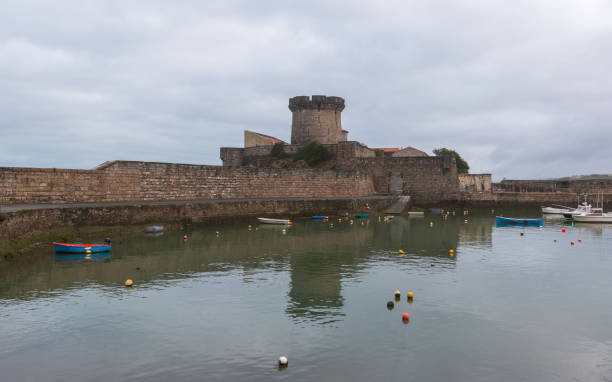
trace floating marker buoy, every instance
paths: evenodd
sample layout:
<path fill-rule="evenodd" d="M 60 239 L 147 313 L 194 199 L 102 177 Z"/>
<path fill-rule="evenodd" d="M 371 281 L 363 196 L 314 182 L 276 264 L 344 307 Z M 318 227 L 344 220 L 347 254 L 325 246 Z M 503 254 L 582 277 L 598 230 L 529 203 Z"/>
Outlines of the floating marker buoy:
<path fill-rule="evenodd" d="M 342 219 L 340 218 L 339 217 L 338 222 L 342 222 Z"/>
<path fill-rule="evenodd" d="M 288 365 L 288 361 L 287 357 L 283 356 L 281 356 L 278 362 L 280 367 L 286 367 Z"/>
<path fill-rule="evenodd" d="M 220 235 L 219 231 L 216 231 L 216 236 L 219 236 Z"/>
<path fill-rule="evenodd" d="M 555 239 L 552 241 L 555 243 L 558 241 Z"/>
<path fill-rule="evenodd" d="M 401 249 L 399 249 L 398 252 L 400 254 L 404 254 L 404 251 Z"/>
<path fill-rule="evenodd" d="M 409 291 L 407 294 L 408 299 L 412 299 L 414 295 L 413 292 Z"/>
<path fill-rule="evenodd" d="M 388 309 L 392 309 L 394 308 L 394 304 L 393 301 L 388 301 L 387 303 L 387 307 Z"/>
<path fill-rule="evenodd" d="M 402 320 L 407 321 L 410 319 L 410 315 L 409 314 L 405 312 L 405 313 L 402 314 Z"/>
<path fill-rule="evenodd" d="M 125 282 L 125 286 L 127 287 L 131 287 L 133 285 L 133 281 L 131 279 L 127 279 Z"/>
<path fill-rule="evenodd" d="M 334 227 L 333 222 L 331 225 L 330 223 L 330 228 L 333 228 Z"/>
<path fill-rule="evenodd" d="M 581 238 L 578 238 L 578 241 L 579 243 L 583 241 L 582 240 Z"/>
<path fill-rule="evenodd" d="M 248 225 L 248 229 L 249 231 L 253 228 L 252 227 L 251 225 Z"/>
<path fill-rule="evenodd" d="M 286 233 L 286 229 L 282 229 L 282 234 L 285 235 Z"/>
<path fill-rule="evenodd" d="M 431 267 L 434 267 L 436 265 L 433 263 L 431 263 Z"/>
<path fill-rule="evenodd" d="M 449 253 L 453 254 L 451 253 L 454 253 L 454 251 L 455 250 L 451 249 L 450 248 Z"/>
<path fill-rule="evenodd" d="M 187 240 L 188 238 L 187 234 L 186 236 L 185 234 L 183 237 L 184 240 Z"/>
<path fill-rule="evenodd" d="M 520 236 L 524 236 L 524 232 L 520 232 Z"/>
<path fill-rule="evenodd" d="M 564 228 L 562 228 L 562 233 L 565 233 L 566 231 L 566 229 Z"/>
<path fill-rule="evenodd" d="M 431 227 L 433 227 L 433 222 L 430 222 L 429 225 Z"/>
<path fill-rule="evenodd" d="M 571 241 L 570 243 L 572 246 L 575 245 L 574 241 Z"/>
<path fill-rule="evenodd" d="M 397 289 L 394 293 L 395 298 L 398 299 L 400 298 L 401 294 L 402 293 L 398 290 Z"/>

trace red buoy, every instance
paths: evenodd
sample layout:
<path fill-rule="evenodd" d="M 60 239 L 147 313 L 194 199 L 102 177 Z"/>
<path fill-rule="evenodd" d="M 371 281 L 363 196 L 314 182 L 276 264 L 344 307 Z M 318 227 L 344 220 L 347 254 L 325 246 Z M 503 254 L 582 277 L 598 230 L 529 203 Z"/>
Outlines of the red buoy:
<path fill-rule="evenodd" d="M 579 243 L 583 241 L 582 240 L 581 238 L 578 238 L 578 241 Z"/>
<path fill-rule="evenodd" d="M 186 235 L 184 235 L 183 239 L 186 240 L 188 239 L 188 236 Z"/>
<path fill-rule="evenodd" d="M 562 233 L 565 233 L 566 231 L 566 229 L 564 228 L 562 228 Z"/>
<path fill-rule="evenodd" d="M 556 239 L 552 241 L 555 243 L 558 241 Z"/>
<path fill-rule="evenodd" d="M 403 313 L 402 316 L 402 320 L 406 321 L 410 319 L 410 317 L 408 313 Z"/>
<path fill-rule="evenodd" d="M 572 241 L 569 243 L 573 246 L 575 244 L 574 241 Z"/>

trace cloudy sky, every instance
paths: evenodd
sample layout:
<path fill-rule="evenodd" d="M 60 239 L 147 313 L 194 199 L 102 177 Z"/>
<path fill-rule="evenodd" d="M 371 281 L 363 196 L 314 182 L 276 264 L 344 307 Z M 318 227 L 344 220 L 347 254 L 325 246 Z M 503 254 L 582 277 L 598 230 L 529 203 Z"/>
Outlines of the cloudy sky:
<path fill-rule="evenodd" d="M 245 128 L 289 140 L 291 116 L 286 104 L 291 96 L 318 94 L 342 96 L 346 101 L 342 127 L 350 131 L 349 138 L 374 147 L 414 146 L 430 153 L 435 147 L 455 148 L 471 165 L 471 172 L 492 172 L 495 179 L 552 177 L 577 174 L 612 173 L 612 2 L 606 0 L 422 1 L 284 1 L 43 1 L 3 0 L 0 15 L 0 166 L 92 168 L 105 161 L 117 159 L 207 164 L 219 164 L 219 146 L 241 146 Z"/>

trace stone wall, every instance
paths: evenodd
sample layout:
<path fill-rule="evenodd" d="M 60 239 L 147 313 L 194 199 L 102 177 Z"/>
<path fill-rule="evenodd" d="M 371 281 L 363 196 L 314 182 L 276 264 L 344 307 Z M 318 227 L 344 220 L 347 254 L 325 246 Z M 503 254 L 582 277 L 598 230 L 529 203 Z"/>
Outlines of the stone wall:
<path fill-rule="evenodd" d="M 612 179 L 608 178 L 604 179 L 576 179 L 554 180 L 504 180 L 493 185 L 495 191 L 508 192 L 559 192 L 582 193 L 592 194 L 602 190 L 605 192 L 612 192 Z M 601 184 L 603 182 L 603 189 Z"/>
<path fill-rule="evenodd" d="M 409 195 L 415 203 L 428 203 L 438 201 L 457 201 L 460 197 L 459 184 L 455 159 L 451 157 L 377 157 L 373 158 L 359 158 L 354 161 L 354 167 L 369 172 L 373 178 L 375 191 L 379 194 L 398 194 Z"/>
<path fill-rule="evenodd" d="M 106 164 L 103 169 L 91 170 L 74 170 L 19 168 L 0 168 L 0 204 L 79 203 L 214 199 L 255 198 L 358 197 L 374 194 L 372 179 L 366 173 L 329 170 L 289 169 L 228 168 L 217 166 L 211 166 L 142 162 L 127 162 L 117 161 Z"/>
<path fill-rule="evenodd" d="M 237 217 L 258 216 L 281 216 L 288 217 L 338 213 L 346 211 L 364 211 L 366 204 L 375 210 L 382 210 L 390 205 L 394 199 L 387 197 L 366 197 L 368 198 L 291 199 L 228 200 L 158 204 L 99 206 L 72 208 L 48 208 L 17 211 L 0 214 L 0 244 L 23 237 L 38 235 L 57 228 L 81 226 L 132 225 L 154 223 L 177 222 L 195 223 L 208 221 L 233 219 Z"/>
<path fill-rule="evenodd" d="M 491 184 L 492 186 L 491 174 L 458 174 L 459 186 L 461 192 L 492 192 Z"/>

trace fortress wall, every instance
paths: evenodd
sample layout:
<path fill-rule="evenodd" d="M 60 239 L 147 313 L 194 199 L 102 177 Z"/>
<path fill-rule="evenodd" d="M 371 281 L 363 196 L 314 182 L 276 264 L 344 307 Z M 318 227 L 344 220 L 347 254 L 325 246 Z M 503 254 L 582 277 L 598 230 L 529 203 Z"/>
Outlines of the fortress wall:
<path fill-rule="evenodd" d="M 266 198 L 357 197 L 375 194 L 371 177 L 365 173 L 335 170 L 240 168 L 234 169 L 218 166 L 209 166 L 163 163 L 139 162 L 123 162 L 117 161 L 106 165 L 103 169 L 93 170 L 42 169 L 30 168 L 0 168 L 0 204 L 81 203 L 181 200 L 256 198 Z"/>
<path fill-rule="evenodd" d="M 593 194 L 602 190 L 605 192 L 612 192 L 612 179 L 608 178 L 606 179 L 578 179 L 556 180 L 503 180 L 502 182 L 494 184 L 494 190 L 500 192 L 558 192 L 581 193 Z"/>
<path fill-rule="evenodd" d="M 451 201 L 460 199 L 459 184 L 455 159 L 450 157 L 378 157 L 374 158 L 360 158 L 356 160 L 356 166 L 370 171 L 373 177 L 375 191 L 380 194 L 393 193 L 395 186 L 405 195 L 410 195 L 414 203 L 424 203 L 438 201 Z"/>
<path fill-rule="evenodd" d="M 491 183 L 491 174 L 458 174 L 458 177 L 460 185 L 460 191 L 465 192 L 492 192 Z"/>

